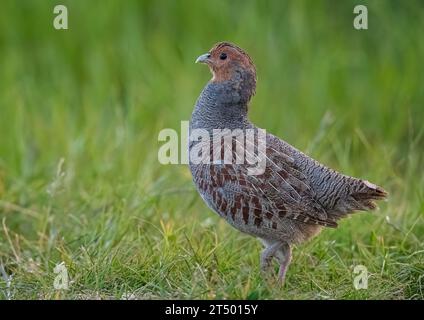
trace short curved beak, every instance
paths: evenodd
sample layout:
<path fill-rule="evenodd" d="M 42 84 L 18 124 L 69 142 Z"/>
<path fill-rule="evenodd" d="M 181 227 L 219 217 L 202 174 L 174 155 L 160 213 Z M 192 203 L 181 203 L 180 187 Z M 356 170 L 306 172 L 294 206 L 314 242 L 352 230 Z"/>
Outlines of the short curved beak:
<path fill-rule="evenodd" d="M 209 54 L 211 53 L 207 53 L 205 54 L 204 54 L 200 56 L 196 59 L 195 63 L 206 63 L 210 61 L 209 59 L 211 55 Z"/>

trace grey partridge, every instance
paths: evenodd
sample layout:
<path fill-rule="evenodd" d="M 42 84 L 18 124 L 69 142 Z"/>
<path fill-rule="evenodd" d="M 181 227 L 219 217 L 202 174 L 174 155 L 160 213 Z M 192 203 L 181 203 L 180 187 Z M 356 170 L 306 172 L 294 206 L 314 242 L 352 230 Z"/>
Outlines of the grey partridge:
<path fill-rule="evenodd" d="M 238 230 L 259 238 L 265 247 L 261 255 L 261 268 L 266 274 L 274 257 L 280 265 L 279 278 L 283 283 L 287 269 L 291 261 L 291 246 L 305 241 L 318 234 L 323 227 L 337 227 L 337 221 L 355 211 L 376 209 L 374 201 L 386 198 L 387 194 L 382 188 L 365 180 L 359 179 L 341 174 L 321 164 L 282 140 L 268 133 L 259 139 L 259 129 L 248 120 L 248 104 L 255 92 L 256 84 L 256 69 L 248 54 L 236 45 L 226 42 L 222 42 L 215 45 L 209 52 L 198 57 L 196 62 L 207 64 L 213 76 L 203 89 L 195 105 L 190 123 L 189 164 L 194 183 L 199 193 L 208 206 Z M 249 130 L 258 138 L 251 152 L 260 153 L 258 144 L 262 143 L 265 147 L 262 152 L 265 162 L 262 172 L 256 173 L 248 172 L 253 163 L 234 161 L 237 152 L 230 150 L 230 159 L 225 158 L 225 151 L 244 139 L 243 133 Z M 208 136 L 209 140 L 193 137 L 193 133 L 200 130 Z M 214 151 L 202 148 L 209 143 Z M 217 152 L 212 146 L 221 145 Z M 197 160 L 193 161 L 193 155 L 200 155 Z M 216 129 L 224 130 L 218 136 Z M 230 141 L 224 138 L 230 135 Z"/>

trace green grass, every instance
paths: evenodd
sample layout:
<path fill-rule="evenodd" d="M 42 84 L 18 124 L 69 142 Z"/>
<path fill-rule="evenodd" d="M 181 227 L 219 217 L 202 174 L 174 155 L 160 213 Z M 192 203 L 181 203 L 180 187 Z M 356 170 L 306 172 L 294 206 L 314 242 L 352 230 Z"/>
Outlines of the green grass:
<path fill-rule="evenodd" d="M 422 68 L 424 45 L 420 31 L 424 29 L 424 7 L 421 1 L 359 1 L 369 9 L 369 30 L 359 32 L 352 27 L 354 1 L 82 1 L 62 1 L 69 9 L 69 30 L 56 31 L 52 26 L 54 1 L 10 1 L 0 4 L 0 299 L 174 298 L 309 299 L 424 299 L 424 128 L 424 75 Z M 247 49 L 258 67 L 258 88 L 251 107 L 251 120 L 326 164 L 347 174 L 365 178 L 385 187 L 391 195 L 378 212 L 357 214 L 343 221 L 337 230 L 327 230 L 309 243 L 296 247 L 284 289 L 262 281 L 259 272 L 260 242 L 234 230 L 206 207 L 194 189 L 188 169 L 185 165 L 161 166 L 157 160 L 158 132 L 165 127 L 179 129 L 181 120 L 188 120 L 196 98 L 210 76 L 205 67 L 194 64 L 195 58 L 220 40 L 230 40 Z M 54 290 L 54 266 L 64 261 L 72 281 L 69 290 Z M 370 273 L 367 291 L 353 288 L 353 266 L 364 264 Z M 8 286 L 2 271 L 13 277 Z"/>

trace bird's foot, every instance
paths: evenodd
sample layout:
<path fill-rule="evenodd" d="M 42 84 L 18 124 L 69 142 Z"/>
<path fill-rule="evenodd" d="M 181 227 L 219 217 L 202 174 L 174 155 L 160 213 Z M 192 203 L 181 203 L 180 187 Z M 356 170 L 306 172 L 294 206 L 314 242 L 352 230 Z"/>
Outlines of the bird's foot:
<path fill-rule="evenodd" d="M 278 275 L 278 281 L 281 286 L 284 286 L 286 274 L 287 269 L 287 265 L 286 264 L 282 264 L 281 266 L 280 264 Z"/>
<path fill-rule="evenodd" d="M 273 259 L 280 245 L 279 243 L 273 243 L 265 248 L 262 252 L 260 261 L 260 265 L 261 271 L 265 279 L 270 279 L 272 258 Z"/>
<path fill-rule="evenodd" d="M 290 265 L 292 257 L 291 248 L 288 244 L 281 244 L 283 245 L 278 248 L 278 252 L 276 254 L 277 259 L 279 262 L 280 266 L 278 274 L 278 282 L 283 286 L 285 282 L 286 273 L 289 265 Z"/>
<path fill-rule="evenodd" d="M 286 273 L 291 260 L 291 250 L 290 245 L 284 242 L 277 242 L 269 245 L 264 249 L 261 255 L 261 270 L 263 275 L 266 280 L 271 281 L 275 284 L 275 277 L 270 275 L 273 275 L 271 265 L 272 259 L 276 258 L 280 266 L 278 274 L 278 281 L 283 287 L 285 280 Z"/>

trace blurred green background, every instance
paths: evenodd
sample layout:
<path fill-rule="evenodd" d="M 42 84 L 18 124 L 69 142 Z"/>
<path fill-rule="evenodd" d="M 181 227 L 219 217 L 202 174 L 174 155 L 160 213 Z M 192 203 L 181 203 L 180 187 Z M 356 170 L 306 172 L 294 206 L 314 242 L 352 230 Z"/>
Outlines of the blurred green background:
<path fill-rule="evenodd" d="M 0 237 L 0 266 L 3 271 L 0 298 L 126 298 L 128 294 L 140 298 L 423 298 L 423 244 L 424 180 L 423 175 L 424 61 L 424 1 L 298 1 L 82 1 L 59 1 L 68 7 L 68 30 L 55 30 L 53 8 L 58 1 L 15 0 L 0 2 Z M 343 222 L 339 230 L 328 230 L 310 244 L 297 249 L 285 290 L 270 288 L 261 281 L 258 270 L 259 244 L 229 227 L 205 206 L 194 189 L 186 165 L 161 166 L 157 160 L 158 132 L 164 128 L 180 129 L 180 120 L 189 120 L 195 100 L 210 76 L 206 67 L 193 64 L 195 58 L 223 39 L 234 42 L 246 50 L 257 66 L 258 86 L 250 108 L 252 121 L 326 164 L 347 174 L 362 177 L 385 187 L 392 196 L 377 214 L 361 214 Z M 373 275 L 369 290 L 355 291 L 352 287 L 352 264 L 366 262 Z M 67 264 L 73 282 L 69 291 L 59 291 L 52 288 L 54 266 L 63 260 Z M 353 29 L 353 7 L 358 4 L 367 4 L 369 30 Z M 14 280 L 7 286 L 6 276 L 11 274 Z"/>

